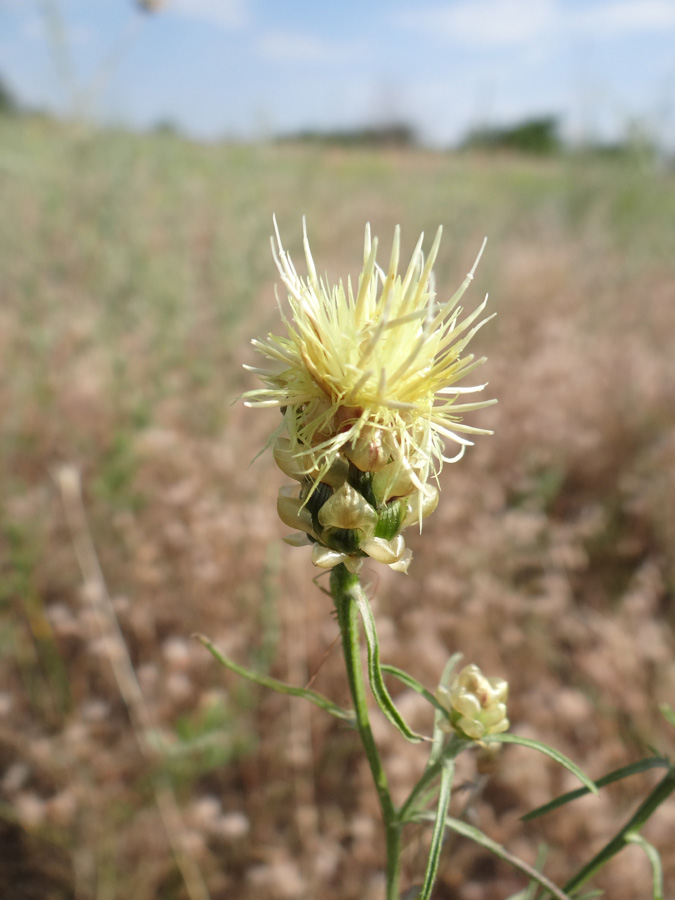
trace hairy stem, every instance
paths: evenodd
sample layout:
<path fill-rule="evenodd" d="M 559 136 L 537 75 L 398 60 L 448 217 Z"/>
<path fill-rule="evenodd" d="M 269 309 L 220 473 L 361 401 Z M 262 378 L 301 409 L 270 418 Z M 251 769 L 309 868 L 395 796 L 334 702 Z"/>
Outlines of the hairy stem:
<path fill-rule="evenodd" d="M 389 790 L 388 783 L 372 733 L 369 718 L 360 652 L 358 599 L 362 590 L 357 576 L 352 574 L 341 564 L 331 571 L 330 586 L 338 617 L 349 684 L 354 707 L 356 724 L 368 761 L 378 795 L 385 829 L 387 860 L 387 900 L 399 900 L 400 836 L 401 827 Z"/>

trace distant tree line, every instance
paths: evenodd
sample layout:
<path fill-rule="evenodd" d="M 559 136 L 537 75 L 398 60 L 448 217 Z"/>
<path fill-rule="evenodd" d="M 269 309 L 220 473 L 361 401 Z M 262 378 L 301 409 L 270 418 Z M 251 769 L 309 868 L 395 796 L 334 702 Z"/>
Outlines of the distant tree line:
<path fill-rule="evenodd" d="M 459 151 L 502 152 L 541 156 L 552 156 L 574 149 L 565 144 L 560 135 L 559 119 L 552 115 L 531 118 L 506 126 L 484 125 L 471 129 L 457 147 Z M 331 130 L 307 129 L 278 136 L 277 143 L 299 143 L 358 148 L 414 148 L 422 145 L 417 132 L 410 124 L 401 120 L 383 124 Z M 656 156 L 656 144 L 642 131 L 635 127 L 627 129 L 625 137 L 612 143 L 590 141 L 575 148 L 582 152 L 613 158 L 633 156 L 637 150 Z M 23 107 L 0 74 L 0 116 L 21 115 L 50 115 Z M 169 120 L 157 121 L 153 131 L 158 134 L 181 136 L 181 126 Z"/>
<path fill-rule="evenodd" d="M 307 129 L 279 137 L 278 141 L 282 143 L 289 142 L 300 142 L 355 147 L 361 146 L 382 147 L 414 147 L 418 145 L 418 137 L 412 126 L 404 123 L 391 123 L 389 124 L 334 130 L 323 130 Z"/>
<path fill-rule="evenodd" d="M 654 146 L 643 133 L 637 142 L 635 133 L 628 130 L 625 138 L 610 144 L 593 141 L 586 142 L 575 148 L 566 144 L 560 135 L 560 122 L 555 116 L 543 116 L 528 119 L 506 126 L 486 125 L 471 129 L 457 147 L 458 151 L 493 153 L 510 153 L 534 156 L 554 156 L 569 151 L 619 158 L 634 154 L 636 149 L 654 151 Z M 281 143 L 311 143 L 344 147 L 407 148 L 419 147 L 421 143 L 415 130 L 404 122 L 384 125 L 337 130 L 318 130 L 308 129 L 280 136 L 277 141 Z"/>
<path fill-rule="evenodd" d="M 18 112 L 19 107 L 15 97 L 1 77 L 0 80 L 0 115 L 6 115 Z"/>
<path fill-rule="evenodd" d="M 515 125 L 503 127 L 485 126 L 471 130 L 461 144 L 461 149 L 474 150 L 511 151 L 521 153 L 539 155 L 549 155 L 559 153 L 564 149 L 559 134 L 558 121 L 554 116 L 546 117 L 529 119 Z"/>
<path fill-rule="evenodd" d="M 559 136 L 557 119 L 552 116 L 525 120 L 515 125 L 506 127 L 484 126 L 471 130 L 460 144 L 460 150 L 503 151 L 541 155 L 560 153 L 564 148 Z M 295 142 L 325 144 L 342 146 L 401 147 L 419 147 L 419 140 L 414 128 L 404 123 L 393 123 L 384 125 L 338 130 L 320 130 L 308 129 L 278 137 L 279 142 Z"/>

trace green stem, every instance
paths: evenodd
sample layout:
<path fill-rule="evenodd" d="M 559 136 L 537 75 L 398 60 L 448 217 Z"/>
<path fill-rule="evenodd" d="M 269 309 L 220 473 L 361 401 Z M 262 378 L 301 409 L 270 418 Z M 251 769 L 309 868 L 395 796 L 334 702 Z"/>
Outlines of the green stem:
<path fill-rule="evenodd" d="M 442 768 L 438 807 L 436 814 L 425 878 L 418 900 L 429 900 L 437 876 L 446 824 L 446 818 L 450 800 L 454 770 L 454 760 L 449 760 Z"/>
<path fill-rule="evenodd" d="M 387 881 L 386 900 L 399 900 L 400 838 L 401 827 L 391 797 L 387 780 L 374 739 L 370 725 L 360 651 L 358 600 L 362 590 L 357 577 L 349 572 L 341 563 L 331 571 L 330 584 L 331 592 L 337 611 L 349 684 L 355 712 L 356 724 L 368 761 L 379 799 L 385 829 L 387 861 Z"/>
<path fill-rule="evenodd" d="M 441 774 L 444 767 L 453 762 L 462 750 L 474 743 L 469 740 L 453 736 L 447 745 L 442 754 L 436 761 L 428 765 L 420 779 L 411 791 L 408 797 L 399 810 L 399 819 L 404 824 L 409 821 L 413 821 L 418 812 L 417 805 L 419 800 Z"/>

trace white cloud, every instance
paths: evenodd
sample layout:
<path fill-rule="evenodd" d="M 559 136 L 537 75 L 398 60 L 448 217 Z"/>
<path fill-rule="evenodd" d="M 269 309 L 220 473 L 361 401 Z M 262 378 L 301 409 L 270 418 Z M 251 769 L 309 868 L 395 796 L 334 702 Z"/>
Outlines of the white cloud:
<path fill-rule="evenodd" d="M 555 0 L 461 0 L 453 5 L 423 7 L 399 17 L 399 24 L 431 32 L 451 42 L 472 45 L 509 45 L 526 43 L 550 31 L 555 24 L 557 13 Z"/>
<path fill-rule="evenodd" d="M 576 30 L 599 35 L 603 33 L 613 35 L 634 33 L 638 31 L 649 31 L 675 27 L 675 2 L 671 0 L 619 0 L 619 2 L 608 2 L 597 7 L 581 9 L 573 16 L 573 25 Z"/>
<path fill-rule="evenodd" d="M 169 0 L 168 9 L 187 17 L 198 18 L 229 29 L 238 29 L 247 25 L 249 20 L 247 0 Z"/>
<path fill-rule="evenodd" d="M 675 0 L 610 0 L 576 9 L 567 7 L 563 0 L 462 0 L 452 5 L 422 7 L 398 17 L 398 24 L 407 28 L 413 27 L 438 36 L 451 43 L 475 46 L 507 46 L 520 45 L 571 35 L 592 37 L 598 40 L 606 38 L 657 30 L 675 28 Z"/>
<path fill-rule="evenodd" d="M 341 42 L 305 33 L 278 30 L 263 33 L 257 41 L 257 47 L 261 56 L 275 61 L 288 62 L 330 63 L 339 62 L 343 63 L 356 57 L 362 49 L 357 42 Z"/>

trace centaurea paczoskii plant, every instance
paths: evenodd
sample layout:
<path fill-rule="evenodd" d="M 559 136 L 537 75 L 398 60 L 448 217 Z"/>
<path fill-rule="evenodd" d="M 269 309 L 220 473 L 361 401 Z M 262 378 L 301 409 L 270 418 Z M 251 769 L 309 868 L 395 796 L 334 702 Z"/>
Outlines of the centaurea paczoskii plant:
<path fill-rule="evenodd" d="M 252 342 L 265 361 L 258 367 L 247 366 L 263 383 L 243 396 L 248 407 L 277 407 L 282 419 L 270 439 L 277 465 L 294 482 L 279 492 L 278 515 L 293 531 L 287 543 L 311 546 L 314 566 L 330 570 L 330 591 L 335 605 L 354 710 L 343 709 L 320 694 L 252 672 L 226 658 L 204 638 L 211 652 L 228 668 L 277 691 L 303 697 L 357 728 L 378 793 L 386 840 L 386 899 L 400 900 L 400 853 L 403 828 L 409 823 L 432 823 L 429 857 L 422 882 L 405 896 L 429 900 L 437 874 L 444 836 L 448 828 L 471 839 L 518 868 L 548 896 L 569 897 L 540 872 L 507 852 L 474 826 L 448 815 L 455 761 L 459 753 L 474 748 L 489 762 L 500 743 L 519 743 L 548 754 L 574 773 L 583 783 L 582 791 L 597 791 L 596 785 L 565 757 L 545 745 L 508 733 L 506 680 L 486 676 L 473 663 L 455 672 L 460 653 L 452 655 L 434 694 L 405 671 L 381 663 L 376 623 L 358 574 L 368 558 L 405 574 L 412 560 L 402 533 L 409 525 L 421 525 L 439 504 L 438 476 L 445 462 L 458 462 L 474 437 L 487 431 L 464 422 L 464 415 L 496 401 L 464 397 L 481 393 L 486 384 L 467 384 L 465 379 L 485 361 L 469 352 L 469 344 L 490 317 L 483 316 L 488 298 L 467 314 L 459 304 L 470 284 L 484 247 L 458 290 L 447 301 L 437 298 L 432 269 L 440 245 L 440 228 L 425 259 L 420 237 L 405 272 L 399 271 L 400 233 L 397 227 L 387 269 L 377 265 L 377 240 L 366 226 L 362 270 L 356 282 L 332 284 L 318 276 L 304 229 L 306 277 L 300 276 L 283 247 L 276 222 L 272 250 L 287 297 L 277 297 L 284 333 Z M 366 639 L 369 687 L 381 711 L 406 740 L 427 744 L 430 756 L 424 774 L 401 805 L 395 806 L 370 724 L 361 659 L 360 628 Z M 385 673 L 421 695 L 430 703 L 434 722 L 431 735 L 417 734 L 404 720 L 385 685 Z M 459 449 L 446 457 L 448 443 Z M 587 879 L 583 869 L 574 886 Z"/>

